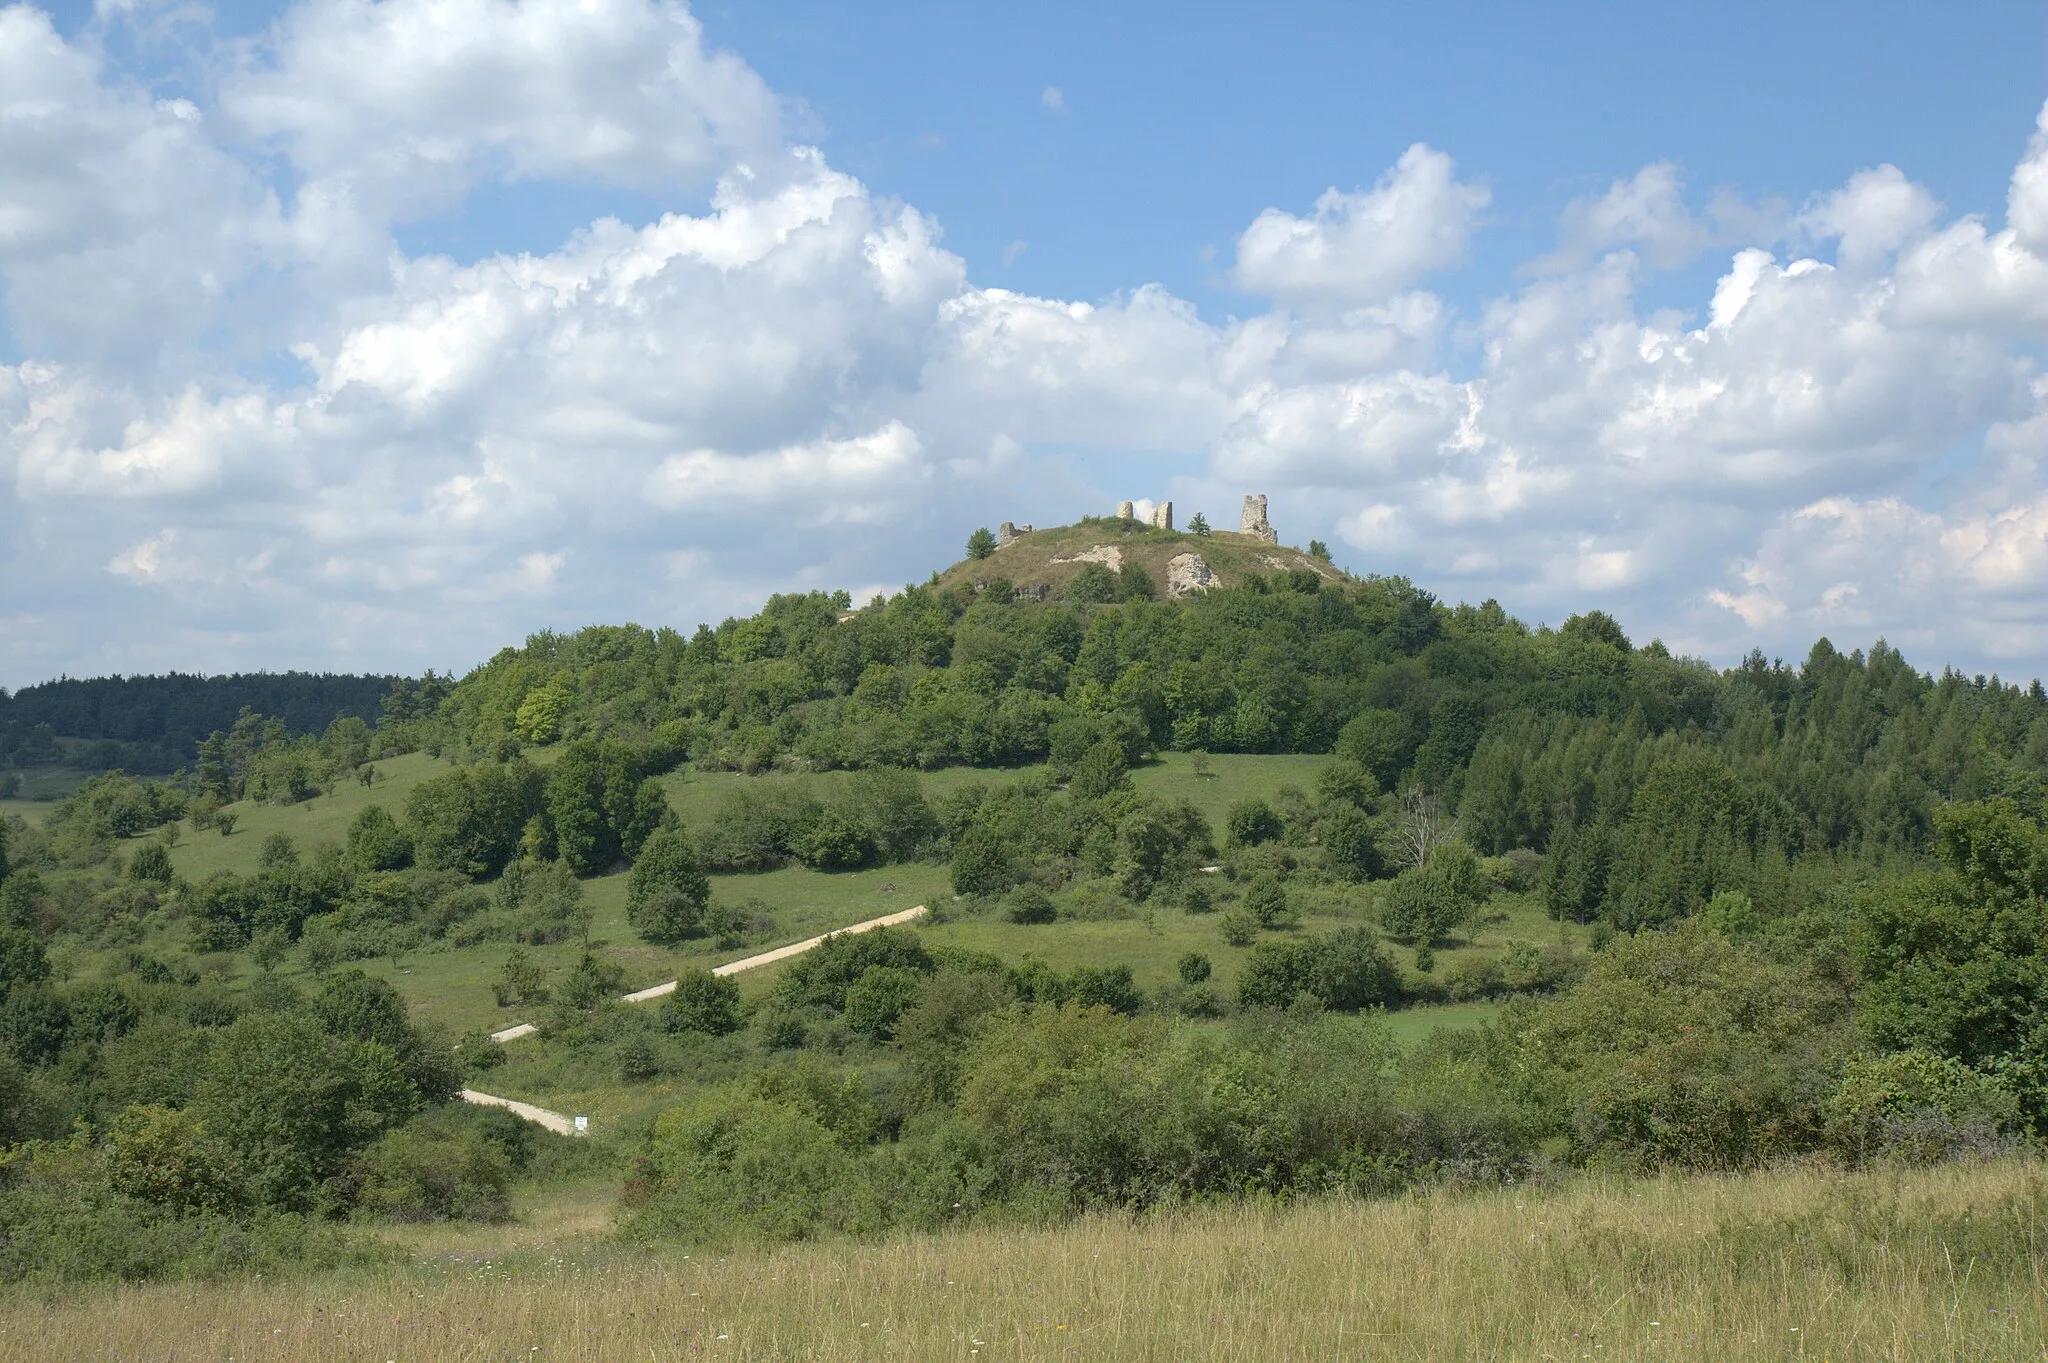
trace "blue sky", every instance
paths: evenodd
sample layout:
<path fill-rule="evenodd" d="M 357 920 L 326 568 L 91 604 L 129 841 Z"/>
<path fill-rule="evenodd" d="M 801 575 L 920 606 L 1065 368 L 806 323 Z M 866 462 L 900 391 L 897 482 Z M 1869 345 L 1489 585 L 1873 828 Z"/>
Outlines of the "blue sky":
<path fill-rule="evenodd" d="M 2048 324 L 2048 10 L 2038 5 L 1223 6 L 684 5 L 631 0 L 306 0 L 264 5 L 135 1 L 0 9 L 0 684 L 112 669 L 466 666 L 533 628 L 628 618 L 687 627 L 795 587 L 878 588 L 949 561 L 975 523 L 1064 520 L 1129 495 L 1227 516 L 1242 491 L 1268 491 L 1287 539 L 1329 538 L 1343 561 L 1549 620 L 1590 605 L 1723 663 L 1756 645 L 1796 656 L 1823 631 L 1846 647 L 1886 634 L 1922 665 L 2048 671 L 2048 391 L 2038 360 Z"/>

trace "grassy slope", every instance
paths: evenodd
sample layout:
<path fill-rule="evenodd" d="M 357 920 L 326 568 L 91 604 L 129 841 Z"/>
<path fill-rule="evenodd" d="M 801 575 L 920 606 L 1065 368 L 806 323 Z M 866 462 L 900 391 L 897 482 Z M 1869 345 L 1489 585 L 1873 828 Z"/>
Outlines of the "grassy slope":
<path fill-rule="evenodd" d="M 1440 1193 L 1389 1201 L 1230 1206 L 1136 1220 L 1103 1216 L 1048 1230 L 970 1229 L 859 1246 L 831 1244 L 725 1256 L 572 1244 L 524 1247 L 511 1235 L 480 1257 L 424 1234 L 410 1263 L 351 1279 L 123 1287 L 58 1297 L 0 1296 L 0 1351 L 16 1357 L 228 1357 L 250 1361 L 382 1358 L 606 1359 L 704 1354 L 728 1358 L 1173 1359 L 2040 1359 L 2048 1345 L 2040 1256 L 2028 1252 L 2048 1189 L 2038 1163 L 2012 1161 L 1849 1176 L 1801 1171 Z M 570 1205 L 560 1212 L 572 1235 L 593 1213 Z"/>
<path fill-rule="evenodd" d="M 625 967 L 629 989 L 673 978 L 680 968 L 712 965 L 917 904 L 930 903 L 949 919 L 925 929 L 931 942 L 993 952 L 1012 961 L 1031 952 L 1060 970 L 1081 964 L 1127 963 L 1148 993 L 1177 978 L 1177 961 L 1188 951 L 1205 951 L 1215 964 L 1215 986 L 1230 991 L 1247 950 L 1223 943 L 1217 915 L 1191 916 L 1169 906 L 1125 919 L 1018 927 L 991 913 L 962 917 L 953 904 L 947 867 L 919 864 L 828 875 L 800 868 L 712 879 L 716 896 L 734 902 L 758 901 L 774 925 L 744 948 L 720 951 L 701 941 L 673 951 L 640 941 L 625 921 L 625 876 L 599 877 L 584 884 L 595 911 L 593 939 L 601 953 Z M 195 880 L 219 870 L 253 871 L 265 836 L 288 831 L 303 848 L 341 839 L 356 812 L 373 802 L 399 812 L 414 785 L 449 768 L 444 761 L 416 754 L 380 762 L 373 786 L 348 785 L 299 806 L 237 805 L 237 830 L 230 836 L 186 830 L 172 857 L 180 873 Z M 532 1008 L 499 1009 L 489 988 L 508 950 L 502 943 L 459 949 L 437 946 L 410 954 L 395 966 L 387 958 L 357 963 L 370 974 L 393 980 L 420 1020 L 454 1035 L 531 1020 Z M 1189 754 L 1170 753 L 1136 768 L 1133 780 L 1147 794 L 1194 801 L 1220 832 L 1229 804 L 1249 796 L 1270 797 L 1284 786 L 1310 787 L 1323 757 L 1212 755 L 1208 775 L 1197 775 Z M 687 1075 L 655 1085 L 625 1086 L 610 1074 L 564 1070 L 538 1042 L 529 1042 L 484 1085 L 492 1091 L 594 1114 L 608 1126 L 675 1097 L 691 1083 Z M 1439 970 L 1448 970 L 1466 954 L 1496 950 L 1507 938 L 1550 941 L 1559 931 L 1528 898 L 1504 898 L 1495 902 L 1496 917 L 1465 944 L 1438 951 Z M 728 794 L 759 778 L 692 771 L 663 779 L 672 804 L 687 824 L 704 823 Z M 1389 1018 L 1397 1037 L 1412 1042 L 1440 1025 L 1466 1025 L 1492 1015 L 1491 1004 L 1408 1010 Z M 1363 915 L 1365 890 L 1330 890 L 1306 898 L 1302 930 L 1324 930 Z M 968 783 L 1021 780 L 1025 770 L 948 769 L 922 777 L 932 796 Z M 532 950 L 544 966 L 562 971 L 574 965 L 582 945 L 567 943 Z M 771 988 L 777 972 L 771 968 L 742 977 L 745 995 L 757 998 Z M 214 962 L 231 980 L 252 978 L 254 965 L 239 957 Z M 310 986 L 296 960 L 279 968 L 286 977 Z M 177 940 L 159 929 L 152 947 Z M 532 755 L 543 764 L 555 755 L 543 749 Z M 796 778 L 830 783 L 842 776 Z"/>
<path fill-rule="evenodd" d="M 1057 595 L 1081 572 L 1081 562 L 1071 561 L 1079 553 L 1105 546 L 1118 548 L 1124 562 L 1137 562 L 1145 568 L 1161 596 L 1167 593 L 1169 559 L 1184 553 L 1196 553 L 1210 566 L 1219 586 L 1236 585 L 1249 575 L 1298 568 L 1311 568 L 1332 582 L 1344 579 L 1344 573 L 1294 548 L 1266 543 L 1232 532 L 1219 531 L 1206 536 L 1136 527 L 1127 534 L 1112 526 L 1049 527 L 1017 538 L 985 560 L 963 560 L 940 574 L 941 586 L 969 585 L 1001 577 L 1020 587 L 1044 583 Z"/>

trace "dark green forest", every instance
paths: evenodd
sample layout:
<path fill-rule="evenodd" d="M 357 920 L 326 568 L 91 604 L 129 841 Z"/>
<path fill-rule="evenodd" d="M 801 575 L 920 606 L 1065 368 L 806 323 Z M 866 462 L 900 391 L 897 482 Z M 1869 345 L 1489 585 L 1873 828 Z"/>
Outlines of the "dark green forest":
<path fill-rule="evenodd" d="M 33 1275 L 55 1244 L 86 1245 L 64 1277 L 317 1260 L 351 1217 L 501 1216 L 529 1135 L 445 1102 L 462 1076 L 503 1061 L 499 1048 L 417 1031 L 395 994 L 349 962 L 471 947 L 505 953 L 498 997 L 533 1005 L 542 1045 L 629 1084 L 676 1066 L 704 1082 L 635 1137 L 622 1177 L 634 1235 L 773 1240 L 1262 1193 L 1382 1193 L 1429 1182 L 1515 1180 L 1566 1167 L 1743 1169 L 1789 1158 L 1923 1162 L 2018 1148 L 2048 1132 L 2048 698 L 2040 685 L 1917 670 L 1886 644 L 1720 668 L 1640 643 L 1599 611 L 1533 630 L 1493 604 L 1448 606 L 1399 578 L 1334 583 L 1306 570 L 1169 602 L 1135 584 L 1083 600 L 1018 601 L 1005 589 L 914 587 L 858 610 L 842 595 L 777 596 L 757 615 L 684 634 L 623 625 L 535 635 L 460 678 L 392 682 L 369 715 L 236 711 L 163 780 L 98 775 L 34 826 L 0 828 L 0 1277 Z M 583 882 L 624 872 L 630 925 L 647 942 L 747 941 L 749 910 L 712 895 L 707 877 L 800 865 L 822 874 L 913 861 L 949 868 L 953 917 L 1055 934 L 1064 920 L 1177 916 L 1237 962 L 1234 990 L 1215 988 L 1208 951 L 1189 952 L 1173 984 L 1147 991 L 1115 960 L 1055 972 L 1035 957 L 931 947 L 911 928 L 841 939 L 797 960 L 762 1000 L 698 971 L 661 1007 L 617 1005 L 620 974 L 591 943 Z M 182 828 L 232 833 L 238 803 L 296 804 L 415 750 L 449 760 L 394 808 L 365 807 L 339 844 L 265 840 L 258 869 L 183 881 L 167 854 Z M 1320 754 L 1308 787 L 1236 801 L 1222 821 L 1140 790 L 1132 774 L 1163 752 Z M 1439 972 L 1433 957 L 1503 902 L 1540 905 L 1559 935 Z M 1372 1022 L 1380 1012 L 1469 999 L 1506 1001 L 1494 1021 L 1400 1050 Z M 658 779 L 682 767 L 761 775 L 685 826 Z M 522 952 L 582 937 L 580 965 L 543 981 Z M 965 765 L 988 774 L 939 788 L 921 773 Z M 252 986 L 225 985 L 239 957 L 261 968 Z M 267 1073 L 261 1101 L 234 1078 Z"/>
<path fill-rule="evenodd" d="M 229 728 L 245 710 L 278 720 L 291 733 L 319 732 L 339 717 L 353 717 L 374 725 L 398 677 L 289 672 L 208 676 L 186 674 L 53 680 L 24 687 L 11 695 L 0 689 L 0 768 L 59 764 L 100 771 L 119 769 L 148 774 L 168 773 L 191 763 L 201 739 Z"/>

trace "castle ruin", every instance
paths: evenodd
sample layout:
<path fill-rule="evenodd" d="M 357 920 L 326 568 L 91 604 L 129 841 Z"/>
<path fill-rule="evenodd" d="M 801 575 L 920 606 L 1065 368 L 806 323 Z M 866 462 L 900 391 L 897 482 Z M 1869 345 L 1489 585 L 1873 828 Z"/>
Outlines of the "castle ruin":
<path fill-rule="evenodd" d="M 1278 541 L 1277 532 L 1270 523 L 1267 516 L 1268 499 L 1265 494 L 1247 494 L 1244 499 L 1241 517 L 1240 533 L 1275 545 Z"/>
<path fill-rule="evenodd" d="M 1000 524 L 998 531 L 998 547 L 1006 545 L 1023 535 L 1032 533 L 1034 527 L 1029 524 L 1018 526 L 1009 521 L 1005 521 Z"/>
<path fill-rule="evenodd" d="M 1148 524 L 1153 528 L 1173 530 L 1173 503 L 1169 500 L 1157 504 L 1150 514 Z M 1131 501 L 1123 501 L 1118 504 L 1116 515 L 1119 520 L 1135 520 L 1135 503 Z"/>

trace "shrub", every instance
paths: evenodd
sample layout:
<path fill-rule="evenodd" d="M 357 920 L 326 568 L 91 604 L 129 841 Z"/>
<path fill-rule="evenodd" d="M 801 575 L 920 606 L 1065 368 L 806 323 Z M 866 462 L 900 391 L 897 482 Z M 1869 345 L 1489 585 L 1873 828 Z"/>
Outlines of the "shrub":
<path fill-rule="evenodd" d="M 675 990 L 663 1001 L 659 1016 L 662 1029 L 672 1032 L 694 1031 L 714 1036 L 727 1035 L 739 1029 L 740 988 L 736 980 L 716 975 L 707 970 L 690 970 L 679 974 Z"/>
<path fill-rule="evenodd" d="M 848 990 L 873 967 L 896 967 L 928 975 L 935 967 L 931 956 L 914 932 L 901 928 L 881 928 L 860 934 L 833 934 L 815 948 L 792 961 L 777 984 L 772 997 L 777 1008 L 792 1012 L 807 1008 L 818 1008 L 837 1013 L 846 1009 Z"/>
<path fill-rule="evenodd" d="M 1321 820 L 1319 833 L 1324 868 L 1341 879 L 1353 881 L 1369 879 L 1381 870 L 1382 859 L 1373 820 L 1350 804 L 1331 805 Z"/>
<path fill-rule="evenodd" d="M 1914 1049 L 1850 1062 L 1828 1106 L 1828 1138 L 1842 1156 L 1856 1163 L 1885 1160 L 1927 1165 L 1962 1154 L 1994 1152 L 2012 1144 L 2011 1134 L 2021 1126 L 2019 1106 L 2012 1092 L 1998 1081 L 1954 1059 Z"/>
<path fill-rule="evenodd" d="M 1192 951 L 1183 955 L 1178 962 L 1178 976 L 1182 983 L 1190 986 L 1203 983 L 1210 979 L 1212 972 L 1212 965 L 1208 955 L 1198 951 Z"/>
<path fill-rule="evenodd" d="M 1312 936 L 1293 942 L 1264 942 L 1254 948 L 1239 977 L 1238 1002 L 1246 1008 L 1286 1009 L 1303 993 L 1313 997 L 1322 1007 L 1337 1011 L 1352 1011 L 1399 1001 L 1399 973 L 1380 948 L 1374 934 L 1362 927 L 1347 927 L 1325 936 Z"/>
<path fill-rule="evenodd" d="M 1224 912 L 1220 917 L 1219 924 L 1221 936 L 1228 945 L 1239 947 L 1250 946 L 1257 938 L 1260 926 L 1256 917 L 1243 908 L 1233 908 Z"/>
<path fill-rule="evenodd" d="M 967 830 L 957 843 L 951 865 L 951 881 L 956 893 L 968 896 L 999 895 L 1018 882 L 1018 872 L 1000 835 L 993 829 L 977 824 Z"/>
<path fill-rule="evenodd" d="M 128 874 L 131 880 L 169 886 L 173 877 L 173 869 L 168 849 L 160 842 L 152 841 L 143 844 L 137 848 L 129 863 Z"/>
<path fill-rule="evenodd" d="M 385 871 L 401 869 L 411 863 L 413 856 L 413 840 L 382 805 L 370 805 L 361 810 L 351 822 L 346 835 L 346 851 L 349 862 L 360 871 Z"/>
<path fill-rule="evenodd" d="M 1280 839 L 1285 828 L 1279 814 L 1265 800 L 1252 798 L 1237 802 L 1230 807 L 1227 818 L 1227 837 L 1232 846 L 1251 846 Z"/>
<path fill-rule="evenodd" d="M 926 978 L 925 972 L 898 966 L 870 966 L 846 991 L 843 1016 L 849 1028 L 876 1041 L 888 1040 L 893 1036 L 898 1019 L 916 997 Z"/>
<path fill-rule="evenodd" d="M 1039 886 L 1026 884 L 1012 891 L 1005 900 L 1005 913 L 1010 922 L 1020 924 L 1046 924 L 1056 920 L 1057 912 L 1051 897 Z"/>
<path fill-rule="evenodd" d="M 509 1219 L 510 1163 L 500 1146 L 480 1133 L 409 1126 L 386 1134 L 363 1152 L 357 1163 L 362 1182 L 357 1205 L 367 1214 L 397 1221 L 461 1220 L 491 1222 Z"/>
<path fill-rule="evenodd" d="M 1286 890 L 1276 875 L 1265 874 L 1254 879 L 1245 892 L 1243 899 L 1244 909 L 1252 915 L 1262 928 L 1275 928 L 1293 921 L 1293 913 Z"/>
<path fill-rule="evenodd" d="M 693 845 L 679 827 L 654 832 L 642 847 L 628 878 L 627 911 L 629 922 L 645 940 L 670 945 L 701 931 L 710 894 L 710 882 L 699 864 Z"/>

